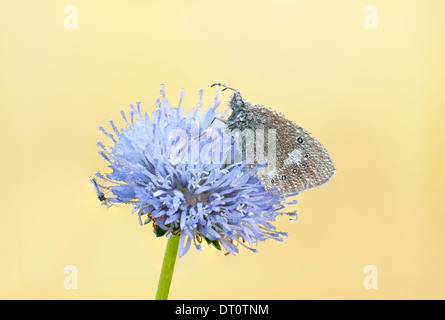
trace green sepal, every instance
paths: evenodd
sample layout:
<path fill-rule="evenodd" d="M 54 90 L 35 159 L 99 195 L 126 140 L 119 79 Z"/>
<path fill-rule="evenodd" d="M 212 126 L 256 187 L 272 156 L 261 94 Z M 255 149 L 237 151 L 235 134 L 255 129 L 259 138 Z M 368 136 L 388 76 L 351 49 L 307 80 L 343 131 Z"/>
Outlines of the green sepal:
<path fill-rule="evenodd" d="M 218 239 L 214 240 L 213 241 L 205 237 L 204 238 L 207 243 L 208 244 L 214 246 L 217 250 L 221 250 L 221 247 Z"/>
<path fill-rule="evenodd" d="M 155 226 L 155 229 L 156 237 L 160 237 L 165 235 L 167 231 L 159 227 L 160 226 Z"/>
<path fill-rule="evenodd" d="M 221 250 L 221 247 L 218 239 L 215 239 L 217 240 L 211 241 L 211 242 L 214 247 L 218 250 Z"/>

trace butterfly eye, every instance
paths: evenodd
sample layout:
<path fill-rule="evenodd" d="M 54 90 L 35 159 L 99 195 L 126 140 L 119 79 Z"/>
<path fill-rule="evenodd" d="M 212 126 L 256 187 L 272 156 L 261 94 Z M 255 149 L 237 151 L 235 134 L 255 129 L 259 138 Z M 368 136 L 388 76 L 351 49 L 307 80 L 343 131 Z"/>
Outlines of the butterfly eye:
<path fill-rule="evenodd" d="M 293 173 L 297 173 L 298 171 L 297 167 L 296 169 L 295 167 L 292 171 Z"/>
<path fill-rule="evenodd" d="M 282 180 L 286 180 L 286 176 L 284 174 L 281 178 Z"/>
<path fill-rule="evenodd" d="M 297 140 L 298 143 L 301 144 L 304 142 L 303 138 L 299 137 Z"/>

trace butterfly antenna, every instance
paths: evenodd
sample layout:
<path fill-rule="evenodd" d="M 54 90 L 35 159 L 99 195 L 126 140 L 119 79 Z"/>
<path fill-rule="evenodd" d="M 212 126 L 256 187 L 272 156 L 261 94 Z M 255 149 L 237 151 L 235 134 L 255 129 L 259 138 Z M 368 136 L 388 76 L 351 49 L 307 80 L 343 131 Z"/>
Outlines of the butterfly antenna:
<path fill-rule="evenodd" d="M 221 91 L 224 91 L 228 89 L 233 91 L 239 94 L 241 93 L 237 90 L 233 88 L 227 86 L 227 85 L 220 83 L 214 83 L 216 84 L 212 84 L 211 87 L 218 86 L 225 88 Z"/>

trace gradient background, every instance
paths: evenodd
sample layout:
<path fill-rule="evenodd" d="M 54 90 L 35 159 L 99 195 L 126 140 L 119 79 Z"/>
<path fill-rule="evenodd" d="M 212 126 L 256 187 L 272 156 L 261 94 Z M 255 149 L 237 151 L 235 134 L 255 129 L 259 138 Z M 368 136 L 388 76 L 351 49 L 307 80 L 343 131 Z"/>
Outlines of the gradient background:
<path fill-rule="evenodd" d="M 329 184 L 298 196 L 299 219 L 295 224 L 282 217 L 277 223 L 278 229 L 291 233 L 285 243 L 261 242 L 259 255 L 243 249 L 238 256 L 226 256 L 205 245 L 202 253 L 194 250 L 178 260 L 170 295 L 171 299 L 445 299 L 445 205 L 443 200 L 445 161 L 443 120 L 445 116 L 445 35 L 445 1 L 377 0 L 310 1 L 250 0 L 200 1 L 6 1 L 0 3 L 0 182 L 0 298 L 51 299 L 153 299 L 167 239 L 154 237 L 151 227 L 140 227 L 129 206 L 101 207 L 88 180 L 96 170 L 106 171 L 106 164 L 97 154 L 96 139 L 103 139 L 97 127 L 119 117 L 120 110 L 139 100 L 145 110 L 152 111 L 162 82 L 166 85 L 168 97 L 176 104 L 181 86 L 186 89 L 185 106 L 195 106 L 200 88 L 205 88 L 205 105 L 211 105 L 215 91 L 208 86 L 218 81 L 240 89 L 248 101 L 273 107 L 315 135 L 330 152 L 338 172 Z M 378 30 L 364 29 L 364 7 L 370 3 L 378 8 Z M 64 29 L 64 6 L 72 4 L 78 8 L 78 30 Z M 366 290 L 363 285 L 365 265 L 378 267 L 378 290 Z M 64 266 L 75 265 L 78 269 L 78 290 L 64 289 Z"/>

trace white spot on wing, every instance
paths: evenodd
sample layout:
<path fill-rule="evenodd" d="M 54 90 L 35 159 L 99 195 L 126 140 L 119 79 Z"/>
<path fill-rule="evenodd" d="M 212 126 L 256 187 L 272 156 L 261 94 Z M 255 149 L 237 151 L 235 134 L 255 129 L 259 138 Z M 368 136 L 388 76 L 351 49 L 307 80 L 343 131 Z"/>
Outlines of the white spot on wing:
<path fill-rule="evenodd" d="M 269 171 L 268 170 L 267 175 L 269 178 L 273 178 L 276 174 L 276 170 L 271 170 L 273 171 Z"/>
<path fill-rule="evenodd" d="M 286 165 L 293 164 L 298 164 L 302 159 L 302 155 L 300 150 L 295 149 L 290 153 L 288 154 L 288 158 L 284 160 L 284 164 Z"/>

